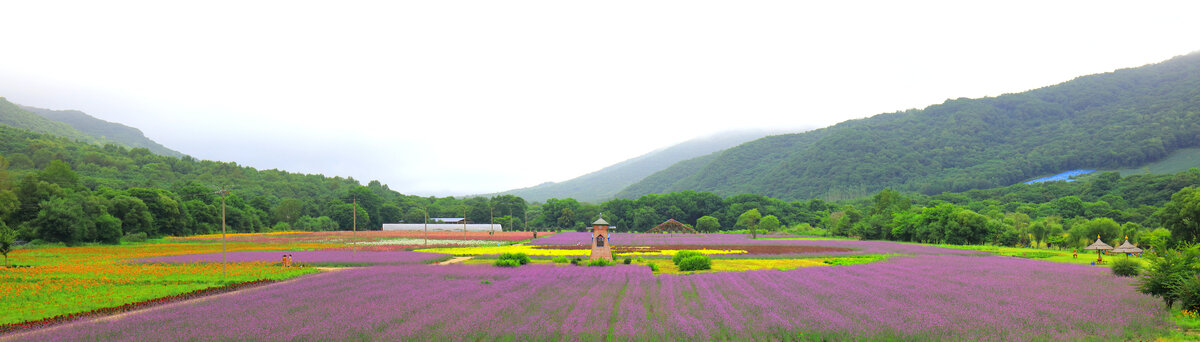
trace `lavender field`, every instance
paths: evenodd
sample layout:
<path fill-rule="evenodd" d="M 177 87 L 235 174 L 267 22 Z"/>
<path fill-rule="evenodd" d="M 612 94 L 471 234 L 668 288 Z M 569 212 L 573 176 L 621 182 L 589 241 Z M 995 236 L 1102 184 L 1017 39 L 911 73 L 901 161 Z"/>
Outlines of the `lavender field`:
<path fill-rule="evenodd" d="M 944 340 L 948 341 L 1109 340 L 1143 339 L 1169 329 L 1159 301 L 1135 291 L 1127 278 L 1116 278 L 1105 269 L 1006 257 L 918 253 L 867 265 L 801 268 L 789 271 L 763 271 L 655 276 L 642 266 L 590 267 L 561 267 L 530 265 L 514 269 L 459 265 L 442 266 L 422 265 L 374 266 L 306 276 L 295 281 L 248 290 L 235 294 L 132 315 L 115 320 L 90 321 L 26 335 L 22 339 L 58 341 L 103 340 L 480 340 L 661 340 L 722 339 L 787 340 Z"/>
<path fill-rule="evenodd" d="M 612 233 L 611 241 L 615 245 L 643 246 L 666 245 L 695 245 L 718 246 L 759 245 L 803 246 L 837 247 L 854 249 L 847 252 L 826 252 L 821 254 L 904 254 L 909 255 L 928 254 L 975 255 L 988 255 L 984 252 L 944 248 L 884 241 L 830 240 L 778 240 L 752 239 L 746 234 L 654 234 L 632 233 Z M 584 232 L 567 232 L 533 240 L 532 245 L 589 245 L 590 233 Z M 741 256 L 753 256 L 752 252 Z"/>

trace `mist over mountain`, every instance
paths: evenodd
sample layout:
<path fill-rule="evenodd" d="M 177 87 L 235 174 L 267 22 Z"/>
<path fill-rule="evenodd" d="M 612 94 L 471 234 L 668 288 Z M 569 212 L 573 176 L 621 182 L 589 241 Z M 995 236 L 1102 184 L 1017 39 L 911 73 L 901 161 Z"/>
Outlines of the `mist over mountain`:
<path fill-rule="evenodd" d="M 109 141 L 131 148 L 146 148 L 157 154 L 166 156 L 183 157 L 182 153 L 168 148 L 146 137 L 140 129 L 99 119 L 77 110 L 55 110 L 26 106 L 20 106 L 21 108 L 51 120 L 65 123 L 76 129 L 90 136 Z"/>
<path fill-rule="evenodd" d="M 694 139 L 645 154 L 563 182 L 548 182 L 531 187 L 506 191 L 485 196 L 509 194 L 518 196 L 532 202 L 542 202 L 550 198 L 574 198 L 581 201 L 595 203 L 612 198 L 620 191 L 630 185 L 650 175 L 667 168 L 681 161 L 708 154 L 725 149 L 781 131 L 755 130 L 745 130 L 720 133 Z"/>
<path fill-rule="evenodd" d="M 74 140 L 101 145 L 110 143 L 130 148 L 146 148 L 156 154 L 174 157 L 183 157 L 182 153 L 170 149 L 146 137 L 139 129 L 116 123 L 105 121 L 91 116 L 83 112 L 74 110 L 52 110 L 18 105 L 8 101 L 5 97 L 0 97 L 0 124 L 42 133 L 50 134 Z"/>
<path fill-rule="evenodd" d="M 1192 53 L 1155 64 L 1081 77 L 1063 83 L 1019 93 L 975 99 L 959 98 L 918 110 L 887 113 L 806 132 L 767 137 L 709 155 L 683 161 L 634 183 L 616 195 L 621 198 L 685 190 L 708 191 L 723 195 L 754 193 L 786 199 L 843 199 L 863 196 L 886 188 L 930 194 L 1003 186 L 1040 176 L 1078 168 L 1117 169 L 1156 161 L 1179 149 L 1200 146 L 1200 54 Z"/>

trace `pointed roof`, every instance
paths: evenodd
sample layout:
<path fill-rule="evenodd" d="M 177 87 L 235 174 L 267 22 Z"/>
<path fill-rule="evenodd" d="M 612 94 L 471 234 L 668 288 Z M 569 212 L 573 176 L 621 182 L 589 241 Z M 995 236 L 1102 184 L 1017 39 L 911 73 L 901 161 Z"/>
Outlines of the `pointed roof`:
<path fill-rule="evenodd" d="M 601 213 L 599 217 L 596 221 L 591 224 L 593 225 L 611 225 L 606 221 L 604 220 Z"/>
<path fill-rule="evenodd" d="M 1109 245 L 1108 245 L 1101 240 L 1099 236 L 1098 235 L 1096 242 L 1084 248 L 1086 250 L 1109 250 L 1114 249 Z"/>
<path fill-rule="evenodd" d="M 1112 250 L 1113 252 L 1120 253 L 1138 253 L 1143 250 L 1135 246 L 1130 243 L 1127 237 L 1123 244 Z"/>

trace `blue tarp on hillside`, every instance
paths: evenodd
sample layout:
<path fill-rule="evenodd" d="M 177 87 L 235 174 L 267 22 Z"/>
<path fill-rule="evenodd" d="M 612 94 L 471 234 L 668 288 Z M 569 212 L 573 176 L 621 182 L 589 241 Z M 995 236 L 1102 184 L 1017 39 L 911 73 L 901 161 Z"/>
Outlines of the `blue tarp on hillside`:
<path fill-rule="evenodd" d="M 1063 181 L 1070 182 L 1075 180 L 1070 178 L 1072 177 L 1085 174 L 1095 172 L 1095 170 L 1085 170 L 1080 169 L 1076 170 L 1067 171 L 1062 173 L 1025 182 L 1025 184 L 1031 184 L 1043 182 L 1054 181 Z"/>

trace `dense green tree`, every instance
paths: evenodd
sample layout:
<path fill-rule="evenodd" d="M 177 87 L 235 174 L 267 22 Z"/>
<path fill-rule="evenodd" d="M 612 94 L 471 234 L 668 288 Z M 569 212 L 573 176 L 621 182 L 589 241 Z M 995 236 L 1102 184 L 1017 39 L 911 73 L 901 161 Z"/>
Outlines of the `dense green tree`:
<path fill-rule="evenodd" d="M 39 180 L 45 181 L 59 186 L 65 188 L 74 188 L 78 183 L 78 176 L 70 167 L 67 163 L 61 160 L 50 160 L 48 164 L 38 175 Z"/>
<path fill-rule="evenodd" d="M 403 220 L 403 214 L 402 209 L 398 206 L 391 204 L 383 204 L 378 211 L 379 221 L 385 223 L 394 223 L 399 222 Z"/>
<path fill-rule="evenodd" d="M 102 215 L 95 220 L 96 236 L 96 241 L 109 244 L 118 244 L 123 235 L 122 230 L 122 224 L 121 220 L 114 216 L 106 213 Z"/>
<path fill-rule="evenodd" d="M 3 220 L 0 220 L 0 254 L 3 254 L 5 261 L 5 267 L 8 267 L 8 255 L 11 251 L 16 237 L 16 231 L 8 227 Z"/>
<path fill-rule="evenodd" d="M 736 224 L 737 227 L 750 230 L 753 240 L 757 237 L 756 231 L 758 228 L 759 222 L 762 218 L 762 216 L 757 209 L 751 209 L 746 211 L 738 217 Z"/>
<path fill-rule="evenodd" d="M 710 216 L 703 216 L 696 221 L 696 229 L 701 232 L 708 233 L 715 232 L 719 231 L 721 227 L 717 218 Z"/>
<path fill-rule="evenodd" d="M 92 222 L 88 220 L 82 208 L 77 202 L 64 198 L 55 198 L 41 204 L 41 208 L 36 218 L 27 223 L 34 228 L 36 236 L 48 242 L 62 242 L 70 246 L 80 243 Z"/>
<path fill-rule="evenodd" d="M 304 208 L 303 202 L 301 200 L 293 198 L 285 198 L 280 201 L 271 211 L 275 220 L 281 222 L 295 223 L 303 214 Z"/>
<path fill-rule="evenodd" d="M 1176 192 L 1171 198 L 1158 212 L 1163 227 L 1169 229 L 1172 233 L 1172 238 L 1177 241 L 1184 242 L 1197 242 L 1200 238 L 1200 188 L 1194 187 L 1187 187 Z"/>
<path fill-rule="evenodd" d="M 778 231 L 780 227 L 780 221 L 776 216 L 772 215 L 768 215 L 761 218 L 756 229 L 760 229 L 764 231 L 769 233 Z"/>
<path fill-rule="evenodd" d="M 111 214 L 120 219 L 122 224 L 121 228 L 124 232 L 131 233 L 145 233 L 149 236 L 153 236 L 157 235 L 157 229 L 153 222 L 153 216 L 148 207 L 141 199 L 135 197 L 124 195 L 120 195 L 112 198 L 110 202 L 112 206 Z"/>
<path fill-rule="evenodd" d="M 650 207 L 640 207 L 632 211 L 633 218 L 632 216 L 633 227 L 630 227 L 631 232 L 643 232 L 656 226 L 663 221 L 655 210 Z"/>

